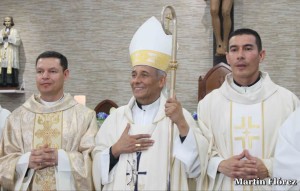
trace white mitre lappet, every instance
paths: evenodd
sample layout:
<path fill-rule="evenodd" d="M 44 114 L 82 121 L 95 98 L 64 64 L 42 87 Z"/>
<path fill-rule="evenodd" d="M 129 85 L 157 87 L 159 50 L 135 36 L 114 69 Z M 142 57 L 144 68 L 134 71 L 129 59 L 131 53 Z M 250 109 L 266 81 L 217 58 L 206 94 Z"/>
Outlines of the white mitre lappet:
<path fill-rule="evenodd" d="M 134 35 L 131 41 L 129 48 L 132 66 L 133 67 L 137 65 L 145 65 L 153 67 L 161 70 L 167 72 L 168 69 L 172 51 L 172 35 L 166 35 L 163 29 L 160 21 L 158 21 L 154 16 L 150 18 L 141 26 L 139 28 Z"/>

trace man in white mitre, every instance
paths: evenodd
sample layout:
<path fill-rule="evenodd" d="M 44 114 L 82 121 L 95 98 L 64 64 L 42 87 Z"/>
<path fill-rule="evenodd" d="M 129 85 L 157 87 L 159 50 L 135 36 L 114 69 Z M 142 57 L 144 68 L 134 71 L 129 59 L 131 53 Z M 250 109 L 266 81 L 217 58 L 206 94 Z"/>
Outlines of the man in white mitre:
<path fill-rule="evenodd" d="M 210 159 L 208 163 L 207 175 L 209 180 L 209 186 L 207 190 L 270 190 L 273 188 L 269 184 L 268 179 L 273 177 L 273 168 L 274 150 L 277 139 L 277 131 L 287 117 L 296 109 L 299 104 L 299 100 L 293 93 L 286 89 L 277 85 L 272 81 L 267 73 L 259 70 L 259 66 L 265 57 L 265 52 L 262 48 L 261 38 L 257 32 L 251 29 L 238 29 L 230 34 L 228 50 L 226 54 L 227 61 L 231 67 L 232 73 L 227 75 L 224 82 L 220 88 L 213 91 L 201 100 L 198 105 L 198 120 L 201 129 L 205 129 L 210 131 L 209 138 L 212 134 L 210 154 Z"/>
<path fill-rule="evenodd" d="M 70 190 L 93 190 L 92 175 L 92 164 L 91 153 L 95 144 L 94 138 L 98 130 L 95 111 L 88 108 L 81 104 L 78 104 L 70 94 L 64 92 L 64 84 L 69 76 L 68 62 L 66 57 L 59 53 L 54 51 L 46 51 L 38 56 L 36 60 L 36 83 L 39 94 L 32 95 L 25 103 L 15 110 L 12 113 L 7 119 L 6 125 L 3 131 L 3 137 L 0 143 L 0 183 L 3 188 L 9 190 L 59 190 L 63 191 Z"/>
<path fill-rule="evenodd" d="M 282 191 L 289 190 L 295 190 L 299 191 L 300 189 L 300 138 L 299 140 L 300 134 L 300 106 L 298 109 L 292 113 L 279 130 L 278 133 L 278 139 L 275 150 L 273 171 L 274 173 L 273 190 L 278 190 Z"/>
<path fill-rule="evenodd" d="M 188 177 L 193 183 L 202 181 L 200 175 L 204 174 L 207 156 L 208 141 L 202 135 L 195 121 L 191 115 L 187 110 L 183 109 L 179 101 L 174 98 L 167 99 L 162 91 L 166 84 L 166 79 L 172 48 L 172 37 L 165 34 L 161 24 L 155 17 L 151 17 L 137 30 L 133 37 L 129 48 L 130 52 L 132 68 L 130 85 L 131 84 L 133 95 L 128 104 L 117 109 L 105 120 L 96 136 L 96 146 L 93 152 L 93 176 L 96 189 L 100 190 L 102 185 L 104 190 L 166 190 L 171 187 L 171 190 L 189 190 Z M 169 163 L 168 151 L 169 147 L 169 128 L 172 121 L 174 124 L 174 140 L 173 159 L 171 164 L 172 172 L 171 176 L 169 177 L 168 167 Z"/>

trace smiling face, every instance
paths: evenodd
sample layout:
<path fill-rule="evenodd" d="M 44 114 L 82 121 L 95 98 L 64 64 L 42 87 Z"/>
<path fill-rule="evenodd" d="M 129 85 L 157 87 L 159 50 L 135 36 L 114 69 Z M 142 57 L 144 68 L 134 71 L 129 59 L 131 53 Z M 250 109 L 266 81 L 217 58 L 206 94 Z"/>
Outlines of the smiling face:
<path fill-rule="evenodd" d="M 51 101 L 55 101 L 59 99 L 63 96 L 63 88 L 65 80 L 68 78 L 69 74 L 69 70 L 67 69 L 63 72 L 63 68 L 60 64 L 60 60 L 61 59 L 49 57 L 51 58 L 41 58 L 37 61 L 36 68 L 36 84 L 39 91 L 43 100 L 51 102 Z"/>
<path fill-rule="evenodd" d="M 130 82 L 133 94 L 137 101 L 138 102 L 143 105 L 147 105 L 152 103 L 160 97 L 161 90 L 162 90 L 165 84 L 166 78 L 165 76 L 159 74 L 158 70 L 152 67 L 148 66 L 147 66 L 138 65 L 133 68 L 132 73 L 132 77 Z"/>
<path fill-rule="evenodd" d="M 246 86 L 255 82 L 259 76 L 259 65 L 263 60 L 265 56 L 265 51 L 263 50 L 259 51 L 256 42 L 255 36 L 248 34 L 244 34 L 238 35 L 232 37 L 229 41 L 229 50 L 226 56 L 227 61 L 231 67 L 234 80 L 240 84 Z"/>

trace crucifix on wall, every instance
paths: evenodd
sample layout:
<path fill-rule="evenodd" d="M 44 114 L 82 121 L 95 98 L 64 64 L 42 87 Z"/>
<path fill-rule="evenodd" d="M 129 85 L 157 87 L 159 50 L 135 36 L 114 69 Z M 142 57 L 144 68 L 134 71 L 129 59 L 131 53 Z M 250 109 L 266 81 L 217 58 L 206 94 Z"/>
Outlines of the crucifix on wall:
<path fill-rule="evenodd" d="M 213 66 L 207 73 L 204 77 L 200 76 L 198 82 L 198 101 L 202 99 L 209 93 L 213 90 L 220 87 L 224 81 L 227 74 L 231 72 L 231 69 L 228 64 L 226 58 L 226 54 L 228 43 L 228 37 L 230 33 L 233 29 L 233 0 L 210 0 L 210 9 L 212 20 L 212 24 L 214 33 L 213 38 Z"/>
<path fill-rule="evenodd" d="M 227 63 L 226 59 L 225 54 L 227 50 L 228 42 L 228 37 L 230 33 L 233 29 L 233 0 L 210 0 L 210 10 L 212 21 L 212 25 L 214 34 L 214 38 L 213 43 L 214 41 L 213 50 L 213 66 L 214 66 L 220 63 L 220 62 Z"/>

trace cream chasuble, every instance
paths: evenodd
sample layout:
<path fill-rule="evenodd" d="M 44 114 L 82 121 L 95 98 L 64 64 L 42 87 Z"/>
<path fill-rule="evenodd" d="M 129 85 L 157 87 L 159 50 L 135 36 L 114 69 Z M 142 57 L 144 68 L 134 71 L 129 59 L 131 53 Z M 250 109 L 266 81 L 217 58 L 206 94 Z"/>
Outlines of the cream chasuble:
<path fill-rule="evenodd" d="M 94 137 L 98 129 L 95 112 L 92 110 L 76 102 L 70 94 L 65 94 L 64 98 L 51 105 L 48 104 L 44 105 L 37 95 L 34 95 L 26 101 L 23 105 L 12 112 L 7 121 L 7 125 L 3 131 L 3 138 L 0 144 L 0 182 L 3 187 L 9 190 L 94 190 L 92 181 L 91 168 L 92 162 L 90 154 L 94 146 Z M 58 149 L 58 165 L 54 167 L 50 167 L 39 170 L 28 169 L 30 153 L 32 149 L 36 148 L 48 143 L 50 147 Z"/>
<path fill-rule="evenodd" d="M 1 107 L 1 104 L 0 107 L 0 138 L 1 140 L 2 132 L 3 128 L 4 128 L 7 117 L 9 116 L 11 112 L 10 111 L 6 109 Z"/>
<path fill-rule="evenodd" d="M 135 184 L 139 190 L 166 190 L 168 185 L 167 159 L 168 139 L 168 129 L 170 120 L 165 116 L 164 105 L 167 99 L 161 94 L 161 98 L 151 105 L 147 106 L 142 106 L 142 109 L 138 108 L 133 97 L 128 105 L 120 107 L 104 121 L 96 137 L 96 147 L 93 152 L 94 159 L 93 162 L 93 175 L 95 186 L 97 190 L 101 190 L 101 182 L 103 185 L 103 190 L 134 190 Z M 198 130 L 195 122 L 191 115 L 184 109 L 184 115 L 189 125 L 190 129 L 189 133 L 184 142 L 174 143 L 179 146 L 178 151 L 174 151 L 175 155 L 173 170 L 172 190 L 188 190 L 188 178 L 199 178 L 200 170 L 200 163 L 202 169 L 202 162 L 198 158 L 200 153 L 207 151 L 207 143 L 200 134 Z M 108 171 L 109 161 L 109 148 L 117 141 L 124 130 L 127 123 L 131 123 L 130 134 L 149 133 L 155 142 L 148 150 L 141 152 L 125 154 L 121 154 L 118 162 L 110 172 Z M 178 129 L 174 126 L 175 134 L 174 139 L 179 139 Z M 203 165 L 207 164 L 203 160 Z"/>
<path fill-rule="evenodd" d="M 142 151 L 144 152 L 138 152 L 129 154 L 127 168 L 126 172 L 127 184 L 129 190 L 134 190 L 135 185 L 136 186 L 140 189 L 138 190 L 143 190 L 145 189 L 145 185 L 147 181 L 147 173 L 150 169 L 144 168 L 148 165 L 143 163 L 147 163 L 147 160 L 144 160 L 145 156 L 147 157 L 148 152 L 146 151 Z M 148 134 L 152 135 L 153 132 L 156 126 L 154 125 L 148 125 L 150 126 L 142 125 L 131 125 L 130 131 L 129 133 L 130 135 L 143 134 Z"/>
<path fill-rule="evenodd" d="M 143 134 L 149 134 L 152 136 L 156 126 L 152 123 L 157 112 L 159 107 L 159 98 L 157 101 L 150 105 L 143 106 L 142 105 L 140 109 L 135 103 L 132 109 L 134 124 L 131 124 L 130 132 L 129 133 L 130 135 Z M 135 187 L 139 188 L 139 190 L 143 190 L 145 189 L 145 185 L 147 178 L 146 179 L 148 169 L 144 169 L 146 168 L 144 167 L 148 165 L 143 164 L 143 161 L 144 157 L 147 153 L 147 151 L 142 151 L 144 152 L 138 152 L 129 154 L 128 161 L 126 173 L 128 185 L 130 190 L 134 190 Z"/>
<path fill-rule="evenodd" d="M 284 88 L 277 85 L 272 82 L 267 73 L 261 72 L 261 78 L 257 83 L 250 87 L 237 87 L 233 82 L 232 74 L 227 75 L 224 82 L 220 88 L 213 91 L 198 103 L 198 120 L 200 127 L 210 142 L 210 148 L 208 153 L 209 159 L 207 171 L 208 185 L 202 190 L 272 190 L 271 185 L 264 185 L 259 181 L 257 185 L 249 180 L 240 185 L 235 182 L 230 178 L 218 172 L 218 167 L 221 161 L 229 158 L 236 154 L 240 154 L 244 148 L 248 149 L 253 156 L 261 159 L 266 167 L 270 176 L 273 177 L 273 162 L 274 150 L 277 139 L 277 131 L 283 122 L 295 109 L 299 104 L 298 98 L 291 92 Z M 262 181 L 268 182 L 268 178 Z"/>

